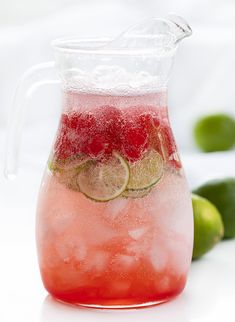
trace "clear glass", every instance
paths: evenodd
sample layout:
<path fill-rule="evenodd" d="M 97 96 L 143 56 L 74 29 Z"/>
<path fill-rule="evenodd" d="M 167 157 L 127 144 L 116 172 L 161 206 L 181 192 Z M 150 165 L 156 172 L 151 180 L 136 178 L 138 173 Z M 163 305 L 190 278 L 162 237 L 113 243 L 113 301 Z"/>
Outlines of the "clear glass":
<path fill-rule="evenodd" d="M 184 288 L 191 260 L 193 237 L 193 222 L 191 198 L 169 121 L 167 106 L 167 83 L 178 41 L 190 33 L 173 20 L 157 20 L 157 32 L 149 34 L 156 21 L 151 21 L 146 28 L 141 25 L 130 29 L 119 38 L 113 41 L 105 39 L 70 39 L 54 41 L 54 45 L 57 70 L 61 81 L 63 96 L 62 112 L 58 129 L 41 185 L 38 199 L 36 232 L 39 263 L 43 283 L 48 292 L 59 300 L 73 304 L 99 308 L 121 308 L 147 306 L 163 302 L 179 294 Z M 13 157 L 20 135 L 15 135 L 11 128 L 6 172 L 12 175 L 16 169 L 17 159 Z M 31 88 L 24 79 L 15 98 L 18 103 L 23 91 L 29 92 Z M 31 70 L 25 78 L 34 82 L 35 70 Z M 22 99 L 15 109 L 19 114 L 25 104 Z M 120 46 L 120 40 L 125 38 L 125 46 Z M 54 67 L 50 62 L 47 67 L 49 72 Z"/>

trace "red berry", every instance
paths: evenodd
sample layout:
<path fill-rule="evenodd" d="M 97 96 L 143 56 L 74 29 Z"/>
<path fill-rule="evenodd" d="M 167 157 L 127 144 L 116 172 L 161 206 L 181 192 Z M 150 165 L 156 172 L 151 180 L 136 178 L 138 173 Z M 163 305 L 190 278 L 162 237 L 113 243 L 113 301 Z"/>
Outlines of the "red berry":
<path fill-rule="evenodd" d="M 155 114 L 147 113 L 143 113 L 145 114 L 141 114 L 138 118 L 138 121 L 146 130 L 150 132 L 159 127 L 160 123 L 160 122 L 156 115 Z"/>
<path fill-rule="evenodd" d="M 149 145 L 148 139 L 148 135 L 145 129 L 138 127 L 131 122 L 126 122 L 125 127 L 123 131 L 122 142 L 122 151 L 125 157 L 130 161 L 136 161 L 141 158 L 142 154 L 145 152 Z"/>
<path fill-rule="evenodd" d="M 86 150 L 87 154 L 91 157 L 96 157 L 100 155 L 102 156 L 105 152 L 106 146 L 106 141 L 105 137 L 101 134 L 94 134 L 90 139 L 88 142 L 87 148 Z"/>
<path fill-rule="evenodd" d="M 97 122 L 94 114 L 90 112 L 85 112 L 81 114 L 80 119 L 79 126 L 83 129 L 91 129 L 96 125 L 96 121 Z"/>
<path fill-rule="evenodd" d="M 96 130 L 97 123 L 94 115 L 91 113 L 84 112 L 83 114 L 82 112 L 76 131 L 76 138 L 74 144 L 76 145 L 77 149 L 77 153 L 87 153 L 87 151 L 89 144 L 90 140 L 94 135 L 96 133 L 95 128 Z"/>
<path fill-rule="evenodd" d="M 77 130 L 81 125 L 81 122 L 82 114 L 78 113 L 74 113 L 76 112 L 69 114 L 68 116 L 68 120 L 67 125 L 68 123 L 68 127 L 71 131 L 71 129 Z"/>
<path fill-rule="evenodd" d="M 120 144 L 122 130 L 123 130 L 124 123 L 123 118 L 123 114 L 121 110 L 112 106 L 101 106 L 95 110 L 95 114 L 98 126 L 97 131 L 97 133 L 103 134 L 106 140 L 106 144 L 105 153 L 107 155 L 111 154 L 113 150 L 120 150 L 121 142 Z"/>
<path fill-rule="evenodd" d="M 64 159 L 73 155 L 81 153 L 84 153 L 85 148 L 87 145 L 90 138 L 90 133 L 91 128 L 95 125 L 95 120 L 94 116 L 90 113 L 74 113 L 69 114 L 64 114 L 62 115 L 58 132 L 57 138 L 54 149 L 55 149 L 55 154 L 58 159 Z"/>
<path fill-rule="evenodd" d="M 170 155 L 177 151 L 176 143 L 175 142 L 171 128 L 167 125 L 162 125 L 160 131 L 162 138 L 163 136 L 164 146 L 167 150 L 168 155 Z"/>
<path fill-rule="evenodd" d="M 55 145 L 54 149 L 54 153 L 57 159 L 64 159 L 70 156 L 71 154 L 71 148 L 70 143 L 66 137 L 61 135 L 59 139 L 57 139 Z"/>
<path fill-rule="evenodd" d="M 71 145 L 69 140 L 67 136 L 67 129 L 69 121 L 68 116 L 69 115 L 63 114 L 62 114 L 59 126 L 57 133 L 57 138 L 54 147 L 54 151 L 56 158 L 60 159 L 64 159 L 68 157 L 70 155 L 71 151 Z"/>
<path fill-rule="evenodd" d="M 159 132 L 158 136 L 161 146 L 161 148 L 162 154 L 165 160 L 171 164 L 177 169 L 181 168 L 182 166 L 178 155 L 177 148 L 172 131 L 169 125 L 167 124 L 163 124 L 160 129 Z"/>
<path fill-rule="evenodd" d="M 147 145 L 153 145 L 156 137 L 157 135 L 157 129 L 159 128 L 160 124 L 158 113 L 158 111 L 155 107 L 149 106 L 136 106 L 134 107 L 128 108 L 126 115 L 127 115 L 128 119 L 131 119 L 136 126 L 137 127 L 141 129 L 142 129 L 143 133 L 147 133 Z"/>

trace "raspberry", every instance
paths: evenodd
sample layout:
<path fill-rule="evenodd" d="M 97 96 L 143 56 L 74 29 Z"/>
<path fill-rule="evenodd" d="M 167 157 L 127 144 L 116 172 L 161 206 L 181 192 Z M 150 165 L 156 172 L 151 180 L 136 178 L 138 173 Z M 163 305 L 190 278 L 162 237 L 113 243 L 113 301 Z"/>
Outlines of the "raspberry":
<path fill-rule="evenodd" d="M 97 122 L 94 114 L 90 112 L 85 112 L 81 114 L 79 121 L 79 123 L 78 123 L 81 129 L 89 130 L 93 128 L 93 127 L 97 125 L 96 124 Z"/>
<path fill-rule="evenodd" d="M 133 162 L 136 161 L 141 158 L 142 154 L 146 151 L 149 145 L 148 139 L 148 135 L 144 128 L 138 127 L 131 122 L 126 122 L 122 138 L 122 151 L 124 155 L 128 160 Z"/>
<path fill-rule="evenodd" d="M 161 146 L 162 154 L 165 160 L 168 162 L 177 169 L 181 168 L 182 166 L 177 152 L 177 148 L 172 131 L 169 125 L 164 123 L 161 127 L 158 135 Z"/>
<path fill-rule="evenodd" d="M 62 114 L 59 127 L 58 130 L 57 138 L 54 146 L 55 154 L 56 158 L 60 159 L 64 159 L 68 157 L 71 153 L 72 147 L 70 142 L 67 136 L 67 127 L 68 129 L 69 120 L 68 115 L 64 114 Z"/>
<path fill-rule="evenodd" d="M 116 108 L 112 106 L 102 106 L 97 109 L 95 113 L 96 117 L 99 122 L 101 129 L 99 130 L 104 133 L 108 140 L 108 141 L 114 145 L 118 145 L 120 141 L 120 135 L 122 131 L 124 123 L 123 118 L 123 114 L 121 110 Z"/>
<path fill-rule="evenodd" d="M 83 153 L 87 154 L 88 149 L 90 140 L 95 134 L 96 132 L 97 123 L 95 117 L 92 113 L 88 112 L 90 113 L 84 112 L 86 113 L 82 113 L 78 123 L 76 124 L 78 125 L 76 129 L 76 142 L 73 143 L 77 146 L 77 153 Z"/>
<path fill-rule="evenodd" d="M 84 151 L 90 138 L 90 131 L 95 124 L 95 120 L 94 116 L 90 113 L 81 114 L 77 113 L 73 113 L 69 114 L 62 114 L 56 142 L 54 147 L 55 151 L 55 154 L 58 159 L 64 159 L 69 157 L 75 154 L 84 153 Z"/>
<path fill-rule="evenodd" d="M 132 107 L 127 110 L 126 114 L 129 119 L 133 120 L 137 127 L 141 128 L 148 134 L 148 138 L 149 144 L 153 144 L 152 143 L 153 138 L 157 136 L 157 130 L 160 125 L 160 123 L 156 108 L 151 106 L 134 106 L 136 107 Z"/>
<path fill-rule="evenodd" d="M 68 116 L 68 120 L 67 124 L 69 129 L 73 129 L 76 130 L 81 126 L 81 122 L 82 114 L 78 113 L 72 113 Z"/>
<path fill-rule="evenodd" d="M 149 136 L 149 140 L 151 144 L 153 142 L 155 137 L 156 137 L 157 131 L 160 125 L 160 122 L 156 114 L 150 113 L 143 113 L 145 114 L 141 114 L 138 118 L 137 121 L 143 129 L 145 129 Z"/>
<path fill-rule="evenodd" d="M 104 135 L 97 133 L 92 136 L 88 142 L 86 150 L 86 152 L 91 158 L 100 156 L 102 157 L 106 150 L 107 146 L 106 139 Z"/>
<path fill-rule="evenodd" d="M 121 135 L 124 123 L 123 120 L 123 116 L 122 112 L 118 109 L 112 106 L 101 106 L 94 111 L 97 122 L 97 126 L 95 132 L 104 138 L 102 139 L 103 143 L 104 149 L 103 153 L 106 157 L 112 154 L 113 150 L 120 150 L 120 145 Z"/>

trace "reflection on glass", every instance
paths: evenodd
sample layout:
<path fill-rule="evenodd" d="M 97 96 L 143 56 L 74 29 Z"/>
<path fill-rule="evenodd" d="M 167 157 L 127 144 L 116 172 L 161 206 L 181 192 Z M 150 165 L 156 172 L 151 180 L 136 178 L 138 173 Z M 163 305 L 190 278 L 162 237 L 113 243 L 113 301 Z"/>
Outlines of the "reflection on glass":
<path fill-rule="evenodd" d="M 42 305 L 40 322 L 88 322 L 126 322 L 133 321 L 137 322 L 139 321 L 143 322 L 147 315 L 149 322 L 156 321 L 185 322 L 189 322 L 188 311 L 187 309 L 188 305 L 187 297 L 183 295 L 170 302 L 149 308 L 134 310 L 99 310 L 73 306 L 58 302 L 50 296 L 46 297 Z"/>

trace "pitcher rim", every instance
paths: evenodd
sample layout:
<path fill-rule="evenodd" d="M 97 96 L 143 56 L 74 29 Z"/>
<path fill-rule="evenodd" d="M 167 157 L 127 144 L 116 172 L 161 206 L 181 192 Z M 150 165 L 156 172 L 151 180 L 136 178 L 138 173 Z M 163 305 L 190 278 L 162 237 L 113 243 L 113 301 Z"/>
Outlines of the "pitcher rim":
<path fill-rule="evenodd" d="M 97 55 L 125 55 L 130 56 L 128 55 L 141 56 L 163 56 L 174 55 L 175 52 L 178 46 L 177 44 L 173 43 L 168 47 L 164 49 L 164 47 L 136 48 L 127 48 L 123 47 L 119 48 L 109 48 L 105 46 L 114 39 L 110 37 L 62 37 L 54 40 L 51 43 L 52 48 L 57 52 L 67 54 L 83 54 L 90 55 L 88 54 Z M 96 44 L 96 46 L 89 47 L 88 44 Z"/>

